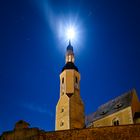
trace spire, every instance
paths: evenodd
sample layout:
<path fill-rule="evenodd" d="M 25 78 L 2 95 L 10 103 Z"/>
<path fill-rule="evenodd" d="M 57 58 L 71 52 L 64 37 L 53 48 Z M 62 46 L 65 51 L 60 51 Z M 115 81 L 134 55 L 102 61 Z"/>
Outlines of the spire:
<path fill-rule="evenodd" d="M 69 45 L 72 46 L 71 44 L 71 40 L 69 38 Z"/>
<path fill-rule="evenodd" d="M 71 40 L 69 40 L 69 45 L 71 45 Z"/>
<path fill-rule="evenodd" d="M 67 51 L 72 51 L 73 53 L 73 46 L 71 44 L 71 40 L 69 40 L 69 45 L 67 47 Z"/>
<path fill-rule="evenodd" d="M 69 43 L 66 50 L 66 59 L 64 60 L 67 62 L 65 63 L 70 62 L 74 63 L 74 59 L 73 46 L 71 44 L 71 40 L 69 40 Z"/>

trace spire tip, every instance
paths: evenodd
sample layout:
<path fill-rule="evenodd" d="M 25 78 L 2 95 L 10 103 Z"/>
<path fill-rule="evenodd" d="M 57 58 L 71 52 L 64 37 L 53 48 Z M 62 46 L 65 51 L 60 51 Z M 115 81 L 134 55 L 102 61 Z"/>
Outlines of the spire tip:
<path fill-rule="evenodd" d="M 71 40 L 69 40 L 69 45 L 71 45 Z"/>

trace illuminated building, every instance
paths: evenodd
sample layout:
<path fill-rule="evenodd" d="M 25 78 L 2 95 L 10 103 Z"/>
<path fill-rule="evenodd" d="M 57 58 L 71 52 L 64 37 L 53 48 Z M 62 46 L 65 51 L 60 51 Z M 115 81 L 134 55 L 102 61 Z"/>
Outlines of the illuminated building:
<path fill-rule="evenodd" d="M 74 55 L 73 48 L 70 41 L 69 40 L 69 44 L 67 47 L 65 64 L 66 63 L 62 70 L 61 74 L 60 75 L 60 93 L 59 100 L 56 107 L 56 122 L 55 129 L 58 130 L 73 129 L 78 128 L 82 128 L 85 126 L 84 107 L 83 103 L 80 96 L 80 74 L 77 67 L 75 66 L 74 61 Z"/>

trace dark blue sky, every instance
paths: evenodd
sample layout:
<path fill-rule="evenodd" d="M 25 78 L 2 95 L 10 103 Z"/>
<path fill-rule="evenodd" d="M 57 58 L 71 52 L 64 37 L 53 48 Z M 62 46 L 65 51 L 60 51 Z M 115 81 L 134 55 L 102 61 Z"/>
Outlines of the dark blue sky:
<path fill-rule="evenodd" d="M 77 1 L 73 0 L 11 0 L 1 0 L 0 3 L 0 134 L 4 131 L 13 129 L 15 122 L 22 119 L 30 123 L 32 127 L 38 127 L 45 130 L 54 130 L 55 122 L 55 107 L 59 97 L 59 75 L 65 62 L 64 58 L 67 43 L 63 44 L 57 34 L 57 21 L 63 17 L 65 19 L 78 19 L 75 24 L 80 24 L 82 32 L 81 33 L 82 39 L 78 40 L 80 45 L 75 47 L 79 48 L 75 51 L 76 64 L 81 74 L 81 95 L 85 105 L 85 113 L 88 114 L 95 111 L 98 106 L 119 95 L 135 87 L 140 98 L 140 0 L 81 0 Z"/>

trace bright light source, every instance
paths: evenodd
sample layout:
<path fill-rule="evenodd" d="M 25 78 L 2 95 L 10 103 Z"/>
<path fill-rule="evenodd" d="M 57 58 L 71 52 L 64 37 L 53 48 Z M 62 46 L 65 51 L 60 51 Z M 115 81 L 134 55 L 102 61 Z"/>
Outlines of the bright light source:
<path fill-rule="evenodd" d="M 75 38 L 75 33 L 76 35 L 75 30 L 73 27 L 71 27 L 66 30 L 66 35 L 68 40 L 71 40 Z"/>
<path fill-rule="evenodd" d="M 85 28 L 82 28 L 81 24 L 78 19 L 77 17 L 72 17 L 74 18 L 70 17 L 68 18 L 66 17 L 62 18 L 60 18 L 58 22 L 56 22 L 58 25 L 59 26 L 55 28 L 58 30 L 58 34 L 59 42 L 60 42 L 62 43 L 58 46 L 62 47 L 61 50 L 62 48 L 65 52 L 65 50 L 69 43 L 70 40 L 71 42 L 71 43 L 75 51 L 79 49 L 79 45 L 81 49 L 82 45 L 83 47 L 83 40 L 84 42 L 83 33 L 83 29 Z"/>

